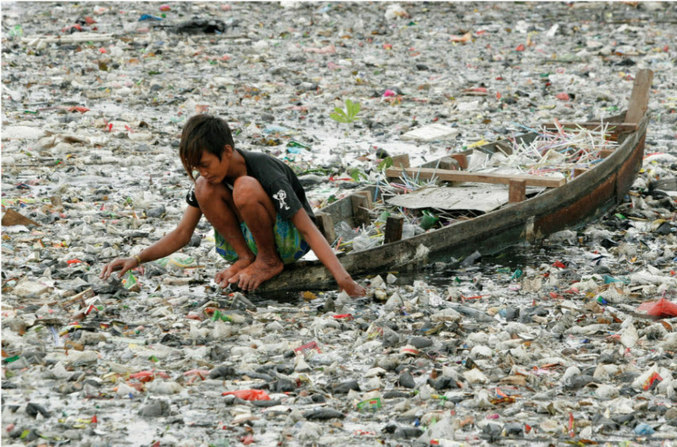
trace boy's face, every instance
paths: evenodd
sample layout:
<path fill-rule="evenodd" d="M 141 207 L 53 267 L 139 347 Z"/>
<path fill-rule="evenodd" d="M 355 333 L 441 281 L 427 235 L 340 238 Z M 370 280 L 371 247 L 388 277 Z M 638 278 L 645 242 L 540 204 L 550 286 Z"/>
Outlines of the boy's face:
<path fill-rule="evenodd" d="M 218 184 L 222 182 L 227 175 L 232 153 L 232 149 L 227 145 L 222 155 L 221 160 L 215 155 L 208 151 L 204 150 L 201 157 L 200 162 L 196 167 L 201 177 L 205 178 L 206 181 L 211 184 Z"/>

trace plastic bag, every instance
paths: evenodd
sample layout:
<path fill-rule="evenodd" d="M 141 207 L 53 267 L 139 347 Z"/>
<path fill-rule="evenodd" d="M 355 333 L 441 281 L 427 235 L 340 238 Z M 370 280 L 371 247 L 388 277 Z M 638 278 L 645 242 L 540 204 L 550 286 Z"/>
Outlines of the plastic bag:
<path fill-rule="evenodd" d="M 229 395 L 233 395 L 238 398 L 245 400 L 252 401 L 266 400 L 270 400 L 269 395 L 264 390 L 252 389 L 243 389 L 245 390 L 240 390 L 224 392 L 221 394 L 224 396 Z"/>
<path fill-rule="evenodd" d="M 669 301 L 664 298 L 659 299 L 661 300 L 656 301 L 646 302 L 639 305 L 638 311 L 646 312 L 647 315 L 652 316 L 659 318 L 666 318 L 673 317 L 677 316 L 677 304 L 673 303 Z"/>

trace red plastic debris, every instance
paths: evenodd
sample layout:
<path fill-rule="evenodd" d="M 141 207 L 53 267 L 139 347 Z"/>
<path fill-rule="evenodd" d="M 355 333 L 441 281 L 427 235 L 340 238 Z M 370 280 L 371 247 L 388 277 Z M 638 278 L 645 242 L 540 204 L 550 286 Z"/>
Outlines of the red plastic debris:
<path fill-rule="evenodd" d="M 656 381 L 660 382 L 664 379 L 656 372 L 655 372 L 644 382 L 643 387 L 643 391 L 648 391 Z"/>
<path fill-rule="evenodd" d="M 64 33 L 69 32 L 80 31 L 80 32 L 84 30 L 83 29 L 79 24 L 76 24 L 68 26 L 62 28 L 61 32 Z"/>
<path fill-rule="evenodd" d="M 232 395 L 238 398 L 249 401 L 270 400 L 269 395 L 264 390 L 252 389 L 246 389 L 240 390 L 223 392 L 221 396 Z"/>
<path fill-rule="evenodd" d="M 294 349 L 294 353 L 304 352 L 304 353 L 309 350 L 314 349 L 319 353 L 321 351 L 316 341 L 313 341 Z"/>
<path fill-rule="evenodd" d="M 70 112 L 76 112 L 85 113 L 90 110 L 89 108 L 81 106 L 75 106 L 68 108 L 69 113 Z"/>
<path fill-rule="evenodd" d="M 89 315 L 91 312 L 98 311 L 98 309 L 93 305 L 89 305 L 89 306 L 85 312 L 85 315 Z"/>
<path fill-rule="evenodd" d="M 571 99 L 569 95 L 565 92 L 561 92 L 556 95 L 556 98 L 563 101 L 568 101 Z"/>
<path fill-rule="evenodd" d="M 194 376 L 198 377 L 202 380 L 205 380 L 209 374 L 208 370 L 193 369 L 186 372 L 184 372 L 184 376 Z"/>
<path fill-rule="evenodd" d="M 353 435 L 360 436 L 371 436 L 375 435 L 375 432 L 371 431 L 367 431 L 359 429 L 358 429 L 353 432 Z"/>
<path fill-rule="evenodd" d="M 349 177 L 336 177 L 330 176 L 329 179 L 329 181 L 354 181 L 355 180 Z"/>
<path fill-rule="evenodd" d="M 555 267 L 563 269 L 566 268 L 566 265 L 560 261 L 557 261 L 552 264 Z"/>
<path fill-rule="evenodd" d="M 524 44 L 520 44 L 515 50 L 516 51 L 524 51 L 525 49 L 525 48 Z"/>
<path fill-rule="evenodd" d="M 450 42 L 466 43 L 472 40 L 472 36 L 471 32 L 468 32 L 461 36 L 455 35 L 450 36 Z"/>
<path fill-rule="evenodd" d="M 677 304 L 671 302 L 663 298 L 659 299 L 661 300 L 656 301 L 646 302 L 639 305 L 638 310 L 641 311 L 646 312 L 647 315 L 652 316 L 659 318 L 673 317 L 677 316 Z"/>
<path fill-rule="evenodd" d="M 154 380 L 156 376 L 167 379 L 170 377 L 166 373 L 159 371 L 144 370 L 133 374 L 130 374 L 129 378 L 137 380 L 144 383 L 149 382 Z"/>

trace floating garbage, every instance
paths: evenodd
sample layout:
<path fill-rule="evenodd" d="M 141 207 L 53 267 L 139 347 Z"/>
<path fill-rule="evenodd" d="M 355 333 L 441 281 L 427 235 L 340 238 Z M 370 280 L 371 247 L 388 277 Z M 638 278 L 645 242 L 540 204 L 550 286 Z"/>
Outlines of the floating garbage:
<path fill-rule="evenodd" d="M 673 303 L 669 301 L 664 298 L 662 298 L 657 301 L 643 303 L 638 306 L 638 310 L 646 313 L 647 315 L 659 318 L 668 318 L 677 317 L 677 304 Z"/>
<path fill-rule="evenodd" d="M 269 396 L 264 390 L 246 389 L 245 390 L 229 391 L 221 393 L 225 396 L 231 395 L 244 400 L 251 401 L 266 400 L 270 400 Z"/>
<path fill-rule="evenodd" d="M 147 446 L 324 445 L 673 445 L 677 443 L 677 293 L 677 204 L 676 101 L 674 79 L 677 4 L 669 2 L 547 3 L 326 3 L 283 1 L 258 3 L 2 2 L 2 50 L 2 445 L 143 445 Z M 218 288 L 213 278 L 226 264 L 214 251 L 214 230 L 202 219 L 183 249 L 104 282 L 98 277 L 104 263 L 118 257 L 130 258 L 174 230 L 185 209 L 185 197 L 191 186 L 175 153 L 182 127 L 192 114 L 209 112 L 229 120 L 237 148 L 267 153 L 289 164 L 300 176 L 315 209 L 371 183 L 393 193 L 427 190 L 431 194 L 406 205 L 375 201 L 370 225 L 338 223 L 332 246 L 338 251 L 363 250 L 383 243 L 388 217 L 402 217 L 404 239 L 490 210 L 467 210 L 490 200 L 467 194 L 461 210 L 445 210 L 433 203 L 435 181 L 406 176 L 386 184 L 381 173 L 407 154 L 413 167 L 446 156 L 454 167 L 489 172 L 508 167 L 515 172 L 570 178 L 603 161 L 619 145 L 609 132 L 616 123 L 604 122 L 596 129 L 571 128 L 569 123 L 620 113 L 639 67 L 655 72 L 648 109 L 650 120 L 640 172 L 627 195 L 590 223 L 490 256 L 469 245 L 465 258 L 432 260 L 415 272 L 394 264 L 378 276 L 358 279 L 367 287 L 368 297 L 355 300 L 333 290 L 310 290 L 302 284 L 297 293 L 262 296 Z M 496 140 L 504 140 L 504 151 L 452 158 Z M 538 138 L 520 144 L 514 136 L 534 130 Z"/>

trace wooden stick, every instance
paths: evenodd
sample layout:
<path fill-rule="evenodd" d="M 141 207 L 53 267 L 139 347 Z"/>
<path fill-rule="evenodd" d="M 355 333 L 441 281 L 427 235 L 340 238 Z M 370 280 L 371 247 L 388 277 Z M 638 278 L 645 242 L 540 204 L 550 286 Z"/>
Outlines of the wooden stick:
<path fill-rule="evenodd" d="M 653 71 L 646 69 L 642 69 L 637 72 L 635 78 L 633 88 L 625 117 L 625 121 L 631 123 L 639 123 L 646 112 L 648 108 L 649 92 L 653 78 Z"/>
<path fill-rule="evenodd" d="M 524 201 L 526 198 L 526 180 L 511 180 L 509 183 L 509 203 L 516 203 Z"/>
<path fill-rule="evenodd" d="M 316 219 L 318 228 L 325 238 L 330 244 L 336 239 L 336 235 L 333 220 L 330 214 L 323 212 L 315 212 Z"/>
<path fill-rule="evenodd" d="M 410 177 L 417 177 L 423 179 L 428 179 L 436 177 L 443 181 L 458 182 L 474 182 L 498 184 L 509 184 L 511 180 L 524 180 L 527 186 L 535 186 L 553 188 L 561 186 L 567 182 L 564 178 L 557 178 L 528 175 L 508 175 L 488 173 L 476 173 L 428 168 L 413 168 L 399 169 L 391 168 L 386 171 L 386 175 L 391 178 L 398 178 L 403 172 Z"/>
<path fill-rule="evenodd" d="M 393 157 L 392 158 L 393 163 L 393 167 L 400 168 L 406 168 L 410 167 L 410 162 L 408 154 L 400 154 L 402 155 L 397 155 Z"/>
<path fill-rule="evenodd" d="M 402 235 L 404 219 L 402 216 L 388 216 L 386 222 L 384 237 L 384 244 L 401 240 L 402 239 Z"/>
<path fill-rule="evenodd" d="M 367 194 L 355 193 L 351 195 L 351 200 L 353 212 L 353 219 L 356 226 L 365 225 L 369 225 L 371 220 L 370 218 L 369 209 L 371 209 L 371 199 L 367 191 Z"/>

